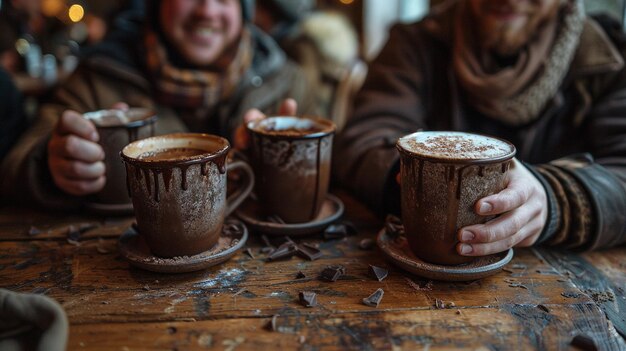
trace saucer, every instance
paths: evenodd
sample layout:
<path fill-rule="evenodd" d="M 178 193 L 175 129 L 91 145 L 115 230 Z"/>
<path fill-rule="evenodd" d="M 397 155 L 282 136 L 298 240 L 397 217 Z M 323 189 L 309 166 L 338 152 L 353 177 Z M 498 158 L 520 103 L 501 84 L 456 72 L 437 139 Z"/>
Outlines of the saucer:
<path fill-rule="evenodd" d="M 204 252 L 191 256 L 186 256 L 170 258 L 163 258 L 154 256 L 151 252 L 142 236 L 133 231 L 128 231 L 121 236 L 119 240 L 120 253 L 133 265 L 140 268 L 154 272 L 171 273 L 182 273 L 200 270 L 216 265 L 225 261 L 235 254 L 245 243 L 248 237 L 248 231 L 245 225 L 239 220 L 228 218 L 224 224 L 224 228 L 230 224 L 234 225 L 240 230 L 234 231 L 233 230 L 227 231 L 223 230 L 218 242 L 214 247 Z"/>
<path fill-rule="evenodd" d="M 133 206 L 132 202 L 124 204 L 107 204 L 90 202 L 86 202 L 84 205 L 85 209 L 92 213 L 100 215 L 133 215 Z"/>
<path fill-rule="evenodd" d="M 469 263 L 457 265 L 441 265 L 426 262 L 416 257 L 409 247 L 408 242 L 404 234 L 391 235 L 390 236 L 384 228 L 377 234 L 377 244 L 387 258 L 396 265 L 403 269 L 419 276 L 434 280 L 453 281 L 466 281 L 480 279 L 498 272 L 513 258 L 513 249 L 487 256 L 477 258 L 476 260 Z"/>
<path fill-rule="evenodd" d="M 281 236 L 287 235 L 292 236 L 301 236 L 318 233 L 331 223 L 339 218 L 344 213 L 344 206 L 341 200 L 334 195 L 328 194 L 317 217 L 312 221 L 304 223 L 289 223 L 283 224 L 268 221 L 261 211 L 258 202 L 249 197 L 236 211 L 237 216 L 254 230 L 260 232 L 270 235 Z"/>

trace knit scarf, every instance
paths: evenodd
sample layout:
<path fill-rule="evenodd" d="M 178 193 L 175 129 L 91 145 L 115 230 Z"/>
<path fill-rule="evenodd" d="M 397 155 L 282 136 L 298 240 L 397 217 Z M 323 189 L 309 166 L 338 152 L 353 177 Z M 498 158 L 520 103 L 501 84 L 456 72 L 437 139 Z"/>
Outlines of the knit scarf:
<path fill-rule="evenodd" d="M 455 23 L 453 47 L 455 72 L 461 86 L 467 95 L 469 103 L 484 114 L 512 126 L 525 125 L 537 119 L 549 100 L 553 98 L 566 75 L 577 49 L 585 18 L 582 0 L 569 0 L 560 10 L 560 20 L 550 21 L 539 28 L 536 36 L 522 49 L 513 65 L 498 69 L 491 54 L 482 52 L 478 46 L 475 32 L 469 29 L 474 27 L 467 1 L 461 0 L 458 4 Z"/>
<path fill-rule="evenodd" d="M 252 43 L 250 31 L 243 28 L 237 52 L 233 60 L 226 70 L 222 72 L 197 69 L 185 69 L 176 67 L 169 62 L 165 47 L 156 33 L 148 29 L 144 37 L 146 64 L 148 69 L 152 74 L 152 79 L 156 92 L 156 97 L 160 104 L 176 108 L 197 108 L 210 109 L 214 107 L 221 101 L 228 99 L 232 94 L 246 71 L 250 67 L 252 60 Z"/>

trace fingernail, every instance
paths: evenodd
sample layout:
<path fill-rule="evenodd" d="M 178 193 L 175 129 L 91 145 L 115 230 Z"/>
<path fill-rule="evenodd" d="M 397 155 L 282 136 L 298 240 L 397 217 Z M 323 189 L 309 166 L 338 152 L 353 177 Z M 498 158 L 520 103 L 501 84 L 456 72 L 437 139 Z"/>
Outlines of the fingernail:
<path fill-rule="evenodd" d="M 97 142 L 99 138 L 99 134 L 95 131 L 91 133 L 90 137 L 92 141 Z"/>
<path fill-rule="evenodd" d="M 484 203 L 481 203 L 479 211 L 481 213 L 486 213 L 490 212 L 493 208 L 493 207 L 490 203 L 486 202 L 482 202 Z"/>
<path fill-rule="evenodd" d="M 461 235 L 461 240 L 465 242 L 467 242 L 472 240 L 476 237 L 475 236 L 472 232 L 468 231 L 463 231 Z"/>
<path fill-rule="evenodd" d="M 471 245 L 463 244 L 461 244 L 460 247 L 461 254 L 468 254 L 472 252 L 473 250 Z"/>

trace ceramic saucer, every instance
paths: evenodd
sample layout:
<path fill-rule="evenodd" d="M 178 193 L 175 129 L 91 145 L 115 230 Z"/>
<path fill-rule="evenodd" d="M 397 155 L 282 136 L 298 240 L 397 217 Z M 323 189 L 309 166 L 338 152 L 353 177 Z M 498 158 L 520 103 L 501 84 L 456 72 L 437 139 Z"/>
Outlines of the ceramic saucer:
<path fill-rule="evenodd" d="M 416 257 L 410 249 L 406 237 L 402 234 L 397 234 L 389 235 L 384 228 L 377 234 L 377 244 L 387 258 L 396 265 L 403 269 L 419 276 L 434 280 L 455 281 L 466 281 L 479 279 L 499 272 L 513 257 L 513 249 L 492 255 L 481 257 L 469 263 L 458 265 L 440 265 L 426 262 Z"/>
<path fill-rule="evenodd" d="M 216 265 L 225 261 L 235 254 L 245 243 L 248 237 L 248 231 L 245 225 L 241 221 L 230 218 L 225 221 L 224 229 L 231 224 L 236 226 L 237 230 L 223 230 L 218 242 L 214 247 L 209 250 L 196 255 L 170 258 L 163 258 L 154 256 L 151 252 L 142 236 L 133 231 L 128 231 L 121 236 L 119 240 L 120 253 L 133 265 L 140 268 L 154 272 L 171 273 L 182 273 L 200 270 Z"/>
<path fill-rule="evenodd" d="M 256 201 L 249 197 L 236 211 L 237 216 L 247 224 L 253 230 L 270 235 L 282 236 L 287 235 L 292 236 L 300 236 L 312 234 L 320 232 L 331 223 L 339 218 L 344 213 L 344 206 L 341 200 L 334 195 L 328 194 L 317 217 L 312 221 L 304 223 L 291 223 L 283 224 L 268 221 L 266 217 L 262 214 L 260 206 Z"/>
<path fill-rule="evenodd" d="M 88 202 L 84 204 L 85 209 L 92 213 L 102 215 L 133 215 L 133 203 L 121 204 L 107 204 Z"/>

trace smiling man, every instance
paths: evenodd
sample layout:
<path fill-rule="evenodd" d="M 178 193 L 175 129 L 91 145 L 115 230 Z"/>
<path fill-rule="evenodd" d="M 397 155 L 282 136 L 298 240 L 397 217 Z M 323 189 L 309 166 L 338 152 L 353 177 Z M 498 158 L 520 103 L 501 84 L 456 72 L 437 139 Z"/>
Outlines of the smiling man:
<path fill-rule="evenodd" d="M 395 143 L 398 138 L 419 129 L 468 131 L 501 137 L 514 143 L 518 151 L 506 190 L 479 200 L 474 207 L 479 215 L 497 215 L 492 221 L 459 229 L 457 251 L 461 255 L 476 256 L 500 252 L 514 246 L 528 246 L 541 243 L 579 249 L 594 249 L 626 243 L 626 73 L 624 66 L 626 39 L 620 26 L 606 17 L 590 18 L 585 16 L 581 0 L 448 0 L 419 23 L 397 25 L 391 30 L 388 42 L 371 66 L 367 79 L 355 102 L 355 111 L 337 142 L 334 169 L 339 180 L 379 212 L 399 212 L 399 188 L 396 180 L 399 164 Z"/>
<path fill-rule="evenodd" d="M 306 79 L 297 66 L 290 62 L 272 39 L 251 25 L 252 0 L 145 0 L 147 14 L 129 12 L 117 19 L 115 28 L 100 45 L 84 50 L 83 60 L 76 72 L 55 94 L 51 102 L 43 106 L 37 123 L 7 157 L 1 166 L 0 183 L 3 194 L 49 207 L 62 208 L 80 206 L 86 196 L 102 189 L 105 183 L 104 152 L 98 143 L 98 135 L 93 124 L 82 117 L 81 113 L 105 108 L 150 107 L 158 111 L 157 134 L 186 131 L 212 133 L 232 138 L 247 111 L 294 114 L 297 105 L 298 112 L 314 114 L 316 110 Z"/>

